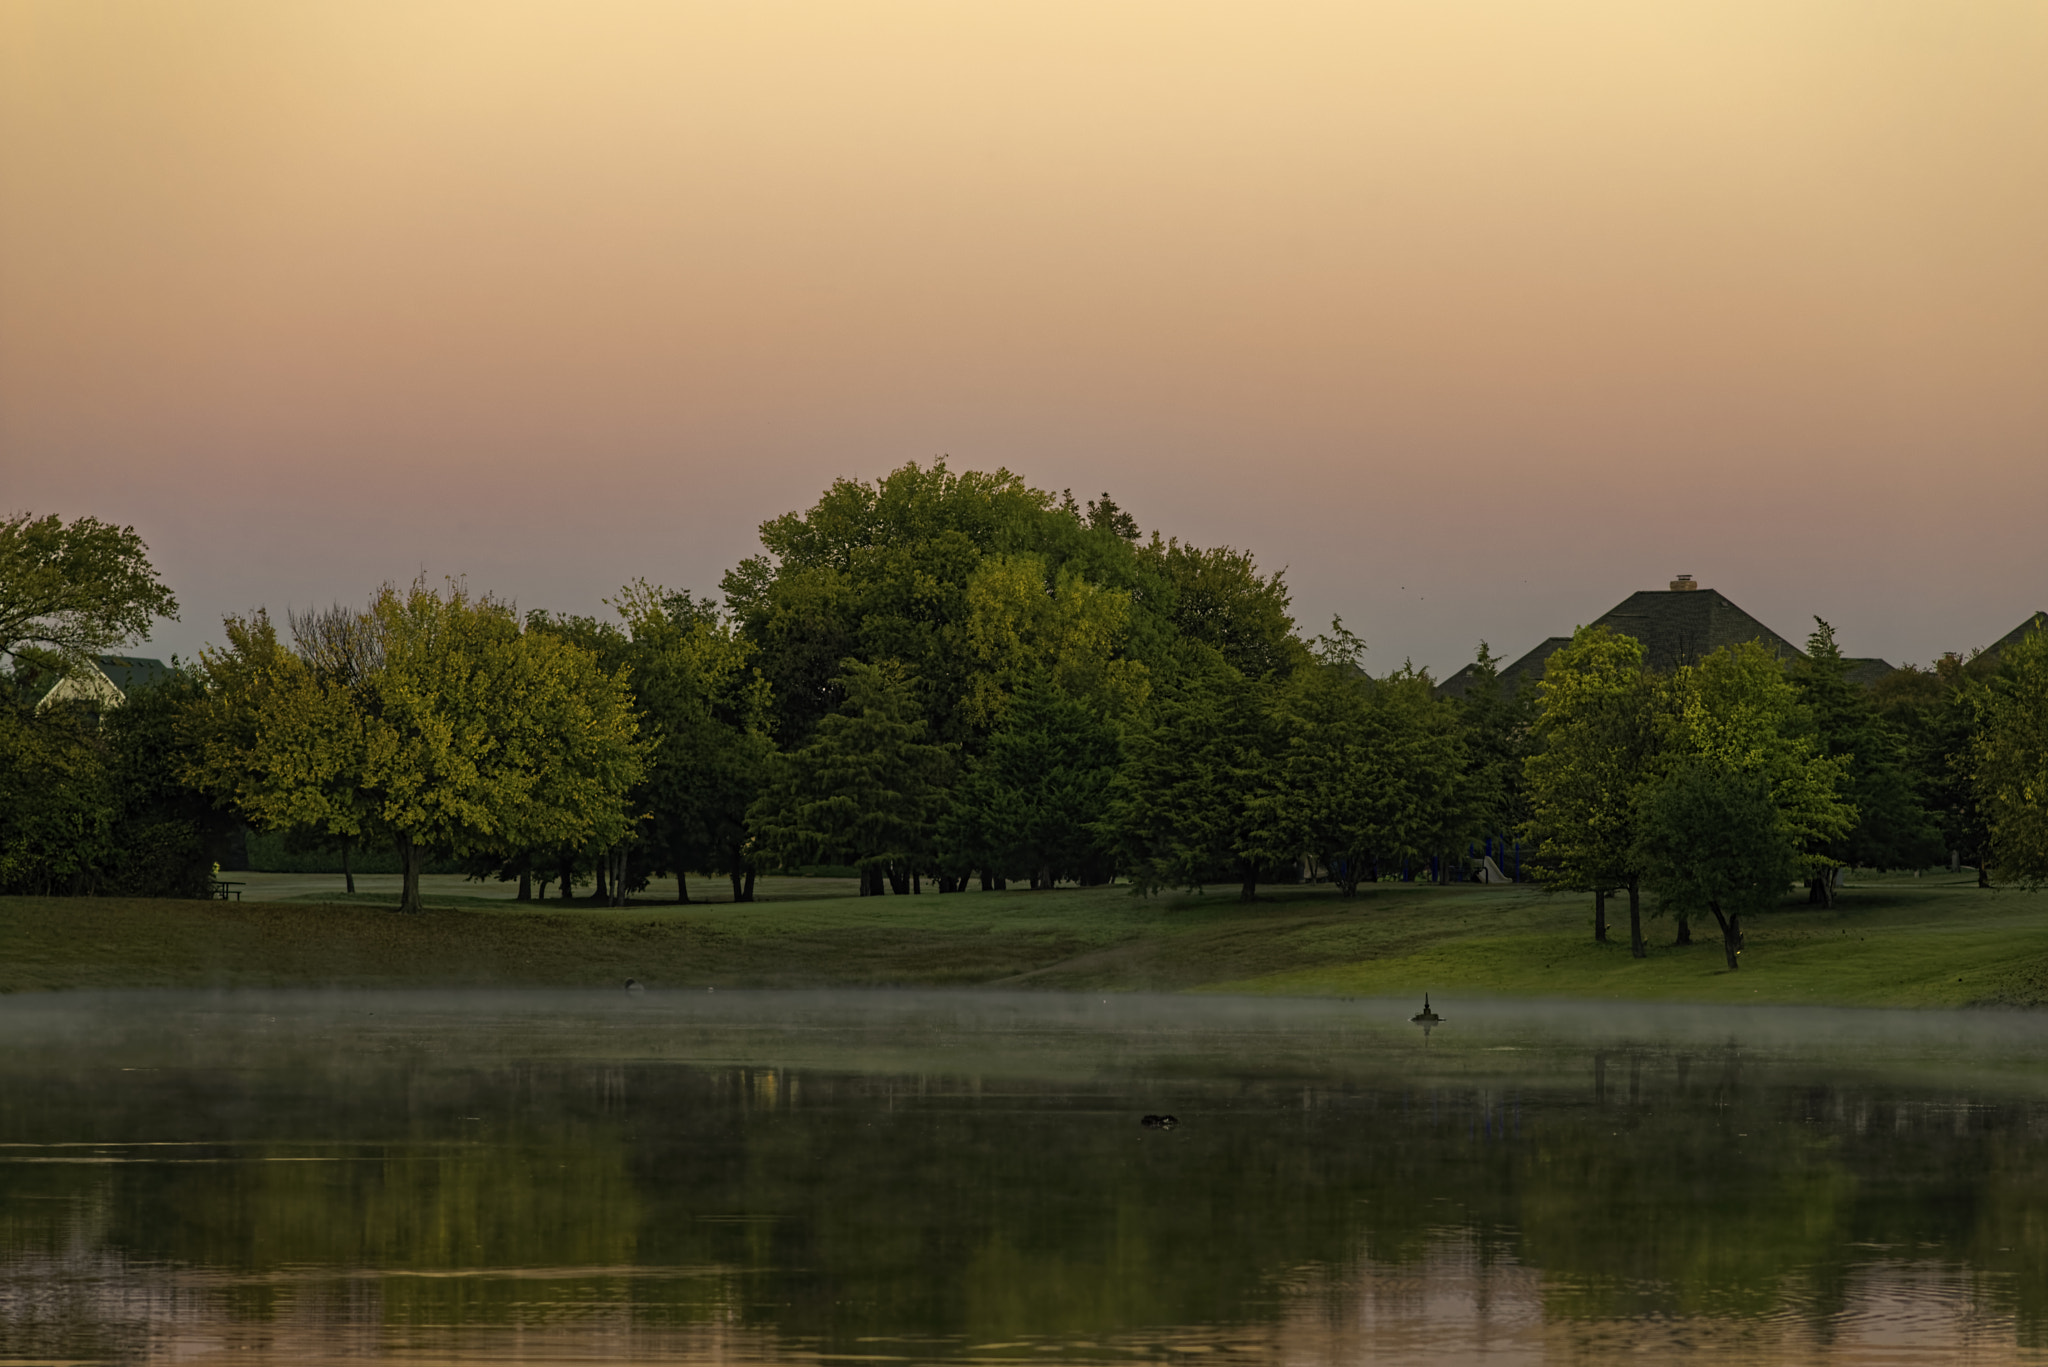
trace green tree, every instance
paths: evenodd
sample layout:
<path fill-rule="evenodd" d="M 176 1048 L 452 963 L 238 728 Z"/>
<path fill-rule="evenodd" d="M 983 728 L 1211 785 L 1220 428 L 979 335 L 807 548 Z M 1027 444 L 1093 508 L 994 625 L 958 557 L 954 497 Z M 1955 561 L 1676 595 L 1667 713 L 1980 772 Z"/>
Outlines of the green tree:
<path fill-rule="evenodd" d="M 1773 796 L 1772 784 L 1762 772 L 1743 772 L 1717 756 L 1687 756 L 1641 792 L 1638 810 L 1636 863 L 1644 870 L 1644 881 L 1661 905 L 1683 917 L 1704 910 L 1713 916 L 1721 931 L 1727 968 L 1736 971 L 1743 946 L 1742 916 L 1767 910 L 1781 899 L 1797 868 L 1796 843 Z"/>
<path fill-rule="evenodd" d="M 1307 654 L 1295 634 L 1288 589 L 1282 571 L 1261 576 L 1251 554 L 1225 547 L 1202 549 L 1170 539 L 1162 542 L 1156 534 L 1140 554 L 1141 563 L 1164 583 L 1163 591 L 1157 594 L 1162 615 L 1179 638 L 1199 642 L 1216 650 L 1228 664 L 1250 679 L 1288 673 L 1305 661 Z"/>
<path fill-rule="evenodd" d="M 1982 724 L 1972 746 L 1973 785 L 1988 828 L 1991 865 L 2002 879 L 2035 889 L 2048 880 L 2048 619 L 2037 618 L 2034 628 L 2004 651 L 2000 670 L 1982 700 Z"/>
<path fill-rule="evenodd" d="M 849 659 L 840 678 L 844 702 L 820 721 L 810 744 L 781 756 L 751 814 L 759 843 L 769 856 L 784 866 L 815 862 L 848 863 L 863 871 L 862 894 L 880 891 L 884 877 L 895 892 L 905 893 L 933 855 L 934 829 L 953 748 L 927 740 L 929 727 L 919 709 L 913 677 L 898 661 L 868 664 Z"/>
<path fill-rule="evenodd" d="M 1279 705 L 1285 747 L 1278 790 L 1284 825 L 1296 843 L 1326 866 L 1346 898 L 1355 895 L 1359 881 L 1376 875 L 1380 865 L 1437 851 L 1452 817 L 1463 752 L 1458 733 L 1446 725 L 1424 677 L 1405 671 L 1380 682 L 1370 679 L 1359 665 L 1363 645 L 1336 621 L 1331 636 L 1317 638 L 1315 662 L 1298 670 L 1281 690 Z"/>
<path fill-rule="evenodd" d="M 153 619 L 177 617 L 177 600 L 150 563 L 146 547 L 132 527 L 117 527 L 88 516 L 65 523 L 58 516 L 18 513 L 0 520 L 0 657 L 25 658 L 65 671 L 76 667 L 91 656 L 146 636 Z"/>
<path fill-rule="evenodd" d="M 561 845 L 612 846 L 629 827 L 624 798 L 643 772 L 643 749 L 622 676 L 602 672 L 595 655 L 547 632 L 523 631 L 509 607 L 454 586 L 443 596 L 417 580 L 407 591 L 387 586 L 372 600 L 359 626 L 373 648 L 374 670 L 361 688 L 350 688 L 279 645 L 266 618 L 228 623 L 229 647 L 205 659 L 213 688 L 193 779 L 218 783 L 255 824 L 276 829 L 310 828 L 339 833 L 353 823 L 397 846 L 404 875 L 401 909 L 421 910 L 418 875 L 430 850 L 461 856 Z"/>
<path fill-rule="evenodd" d="M 0 892 L 43 895 L 87 891 L 94 870 L 105 863 L 113 853 L 118 806 L 97 721 L 90 709 L 73 703 L 37 711 L 36 703 L 47 675 L 41 670 L 17 670 L 0 701 Z"/>
<path fill-rule="evenodd" d="M 1141 893 L 1175 886 L 1195 890 L 1222 878 L 1238 882 L 1244 900 L 1252 900 L 1261 877 L 1301 852 L 1290 831 L 1282 793 L 1285 720 L 1274 706 L 1272 682 L 1248 678 L 1209 646 L 1192 643 L 1179 667 L 1169 670 L 1125 735 L 1124 760 L 1113 784 L 1108 828 L 1119 843 L 1120 860 Z"/>
<path fill-rule="evenodd" d="M 1803 872 L 1828 887 L 1836 859 L 1830 852 L 1854 827 L 1858 812 L 1843 796 L 1850 766 L 1844 758 L 1823 754 L 1812 721 L 1782 663 L 1759 643 L 1749 642 L 1712 651 L 1696 665 L 1680 666 L 1670 681 L 1671 713 L 1666 744 L 1673 761 L 1689 758 L 1708 760 L 1765 783 Z"/>
<path fill-rule="evenodd" d="M 1600 893 L 1621 888 L 1628 893 L 1632 955 L 1646 957 L 1641 918 L 1641 867 L 1636 825 L 1639 792 L 1656 777 L 1663 743 L 1661 687 L 1645 668 L 1641 643 L 1599 627 L 1581 627 L 1568 645 L 1551 655 L 1539 687 L 1540 710 L 1536 750 L 1524 763 L 1530 809 L 1529 830 L 1540 851 L 1536 875 L 1551 887 Z"/>
<path fill-rule="evenodd" d="M 989 738 L 983 753 L 970 762 L 939 823 L 941 866 L 962 877 L 969 869 L 983 869 L 985 878 L 1029 878 L 1033 887 L 1047 889 L 1063 878 L 1091 884 L 1109 880 L 1112 854 L 1099 835 L 1119 757 L 1118 733 L 1108 719 L 1090 705 L 1063 692 L 1044 674 L 1023 683 L 1004 708 L 1004 721 Z"/>
<path fill-rule="evenodd" d="M 761 793 L 773 759 L 771 689 L 756 665 L 756 648 L 712 603 L 637 581 L 612 601 L 631 633 L 629 659 L 634 699 L 654 739 L 642 805 L 651 817 L 650 843 L 679 879 L 679 900 L 687 900 L 686 870 L 726 872 L 736 901 L 751 901 L 756 870 L 748 812 Z"/>
<path fill-rule="evenodd" d="M 1942 857 L 1941 835 L 1921 800 L 1904 734 L 1881 715 L 1870 691 L 1851 682 L 1831 624 L 1816 617 L 1816 628 L 1807 641 L 1807 658 L 1793 667 L 1792 678 L 1799 697 L 1811 716 L 1820 752 L 1843 761 L 1846 766 L 1846 795 L 1859 812 L 1856 823 L 1844 837 L 1828 846 L 1826 853 L 1843 864 L 1886 869 L 1924 867 Z M 1831 891 L 1828 880 L 1817 878 L 1813 881 L 1813 900 L 1827 902 Z"/>

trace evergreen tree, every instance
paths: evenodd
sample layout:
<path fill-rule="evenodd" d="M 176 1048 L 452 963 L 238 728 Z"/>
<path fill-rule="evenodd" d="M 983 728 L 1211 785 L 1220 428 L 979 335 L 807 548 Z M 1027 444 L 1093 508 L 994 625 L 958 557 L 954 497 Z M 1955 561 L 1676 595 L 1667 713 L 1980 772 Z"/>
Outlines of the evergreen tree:
<path fill-rule="evenodd" d="M 806 863 L 848 863 L 863 871 L 862 894 L 880 891 L 884 878 L 895 892 L 904 893 L 933 857 L 935 827 L 953 748 L 927 740 L 928 727 L 917 702 L 914 679 L 900 663 L 847 660 L 839 680 L 844 702 L 819 721 L 810 744 L 781 756 L 751 814 L 758 842 L 767 855 L 784 866 Z"/>
<path fill-rule="evenodd" d="M 1211 648 L 1194 644 L 1182 665 L 1161 682 L 1126 736 L 1125 758 L 1113 784 L 1108 831 L 1118 840 L 1121 861 L 1140 892 L 1173 887 L 1196 889 L 1227 878 L 1238 883 L 1244 900 L 1251 900 L 1262 877 L 1300 853 L 1290 834 L 1282 795 L 1285 723 L 1273 705 L 1273 683 L 1249 679 Z"/>
<path fill-rule="evenodd" d="M 1923 804 L 1903 733 L 1881 716 L 1869 691 L 1851 682 L 1831 624 L 1819 618 L 1807 644 L 1807 658 L 1796 665 L 1791 674 L 1800 700 L 1811 715 L 1820 753 L 1841 760 L 1847 768 L 1844 795 L 1857 808 L 1857 823 L 1839 840 L 1830 843 L 1824 853 L 1843 864 L 1884 869 L 1925 867 L 1939 859 L 1943 848 L 1937 827 Z M 1825 877 L 1813 879 L 1813 901 L 1826 901 L 1830 891 Z"/>

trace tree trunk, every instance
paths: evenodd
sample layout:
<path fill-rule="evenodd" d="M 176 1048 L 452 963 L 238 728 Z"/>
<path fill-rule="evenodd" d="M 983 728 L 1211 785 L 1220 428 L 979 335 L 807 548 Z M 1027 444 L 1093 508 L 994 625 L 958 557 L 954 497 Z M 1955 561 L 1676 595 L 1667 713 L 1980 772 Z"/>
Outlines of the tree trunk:
<path fill-rule="evenodd" d="M 530 870 L 522 869 L 518 879 L 518 890 L 516 900 L 522 902 L 532 902 L 532 876 Z"/>
<path fill-rule="evenodd" d="M 1608 939 L 1608 930 L 1606 910 L 1607 894 L 1605 890 L 1596 890 L 1594 912 L 1594 936 L 1596 943 L 1606 943 Z"/>
<path fill-rule="evenodd" d="M 1250 902 L 1255 901 L 1259 870 L 1255 864 L 1247 863 L 1243 869 L 1243 879 L 1241 887 L 1240 900 L 1244 902 Z"/>
<path fill-rule="evenodd" d="M 921 883 L 921 873 L 917 870 L 913 869 L 911 877 L 911 893 L 914 895 L 921 895 L 922 890 Z"/>
<path fill-rule="evenodd" d="M 1709 908 L 1719 924 L 1722 931 L 1727 969 L 1735 972 L 1739 967 L 1738 957 L 1742 946 L 1742 937 L 1739 912 L 1732 916 L 1724 915 L 1716 902 L 1709 901 Z"/>
<path fill-rule="evenodd" d="M 399 844 L 402 873 L 402 885 L 399 911 L 406 913 L 419 913 L 423 911 L 419 885 L 420 869 L 423 851 L 410 834 L 400 835 Z"/>
<path fill-rule="evenodd" d="M 1977 887 L 1987 889 L 1992 886 L 1988 874 L 1988 861 L 1980 850 L 1977 857 Z"/>
<path fill-rule="evenodd" d="M 1685 915 L 1678 915 L 1677 920 L 1677 931 L 1675 941 L 1675 945 L 1686 946 L 1693 943 L 1690 927 L 1689 917 Z"/>
<path fill-rule="evenodd" d="M 900 865 L 891 862 L 887 874 L 890 891 L 896 895 L 908 895 L 910 888 L 909 878 Z"/>
<path fill-rule="evenodd" d="M 729 879 L 731 887 L 733 902 L 737 903 L 743 901 L 743 871 L 736 865 L 729 870 Z"/>
<path fill-rule="evenodd" d="M 755 870 L 750 866 L 745 873 L 742 894 L 742 900 L 748 903 L 754 902 Z"/>
<path fill-rule="evenodd" d="M 560 865 L 559 874 L 560 894 L 563 901 L 568 902 L 573 900 L 573 861 L 569 856 L 564 856 Z"/>
<path fill-rule="evenodd" d="M 607 904 L 609 900 L 609 892 L 606 867 L 609 860 L 601 854 L 595 863 L 594 877 L 595 881 L 593 899 L 599 905 Z"/>
<path fill-rule="evenodd" d="M 996 888 L 993 873 L 984 868 L 980 873 L 981 890 L 988 893 Z"/>
<path fill-rule="evenodd" d="M 676 902 L 680 905 L 687 904 L 691 901 L 688 892 L 686 875 L 680 868 L 677 872 L 678 886 L 678 897 Z"/>
<path fill-rule="evenodd" d="M 346 893 L 352 896 L 356 892 L 350 859 L 351 841 L 349 837 L 343 836 L 341 844 L 342 871 L 344 875 Z"/>
<path fill-rule="evenodd" d="M 1646 958 L 1646 948 L 1642 930 L 1640 896 L 1640 879 L 1632 876 L 1627 883 L 1629 903 L 1632 957 L 1639 959 Z"/>

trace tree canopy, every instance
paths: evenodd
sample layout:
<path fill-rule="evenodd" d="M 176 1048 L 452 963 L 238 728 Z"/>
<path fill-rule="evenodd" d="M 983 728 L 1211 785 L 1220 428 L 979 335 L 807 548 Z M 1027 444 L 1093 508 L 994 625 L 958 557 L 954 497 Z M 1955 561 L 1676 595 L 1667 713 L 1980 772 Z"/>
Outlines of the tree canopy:
<path fill-rule="evenodd" d="M 19 513 L 0 519 L 0 657 L 23 658 L 66 671 L 91 656 L 144 637 L 156 618 L 177 618 L 178 603 L 149 560 L 146 546 L 132 527 L 112 525 L 86 515 L 67 523 L 57 516 Z"/>

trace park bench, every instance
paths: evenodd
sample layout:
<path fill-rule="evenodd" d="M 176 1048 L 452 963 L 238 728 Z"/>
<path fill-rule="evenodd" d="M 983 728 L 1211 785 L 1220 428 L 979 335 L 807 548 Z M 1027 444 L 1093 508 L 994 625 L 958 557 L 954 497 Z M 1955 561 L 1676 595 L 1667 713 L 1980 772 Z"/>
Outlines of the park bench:
<path fill-rule="evenodd" d="M 240 900 L 243 883 L 213 879 L 210 885 L 210 893 L 214 900 Z"/>

